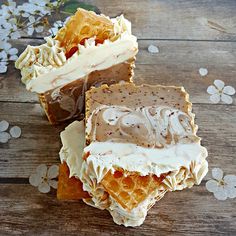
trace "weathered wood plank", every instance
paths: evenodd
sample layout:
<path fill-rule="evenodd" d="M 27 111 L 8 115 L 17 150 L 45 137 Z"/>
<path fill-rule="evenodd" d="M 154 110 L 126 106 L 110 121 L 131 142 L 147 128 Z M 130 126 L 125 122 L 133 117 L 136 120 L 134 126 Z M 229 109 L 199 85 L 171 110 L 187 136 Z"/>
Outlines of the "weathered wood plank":
<path fill-rule="evenodd" d="M 0 186 L 0 207 L 1 211 L 0 218 L 0 234 L 5 235 L 12 234 L 17 235 L 21 234 L 26 235 L 151 235 L 236 235 L 235 210 L 236 202 L 231 200 L 221 202 L 215 199 L 212 194 L 206 191 L 204 184 L 200 186 L 196 186 L 189 190 L 171 193 L 167 193 L 163 199 L 150 210 L 146 220 L 142 227 L 136 228 L 127 228 L 120 226 L 114 224 L 108 212 L 99 210 L 88 206 L 82 202 L 61 202 L 56 199 L 55 193 L 47 194 L 40 194 L 37 189 L 28 185 L 20 185 L 6 184 Z"/>
<path fill-rule="evenodd" d="M 202 0 L 197 1 L 193 0 L 186 1 L 186 0 L 150 0 L 142 1 L 141 5 L 139 0 L 123 0 L 119 2 L 107 0 L 89 0 L 87 1 L 82 1 L 96 6 L 105 14 L 114 17 L 122 13 L 133 23 L 133 32 L 141 39 L 170 39 L 205 40 L 236 40 L 236 16 L 235 14 L 236 2 L 231 0 L 226 0 L 222 1 L 216 0 L 210 0 L 206 1 Z M 46 35 L 46 33 L 34 35 L 34 37 L 42 37 Z M 66 15 L 61 14 L 63 20 Z M 1 0 L 0 3 L 5 1 Z M 27 34 L 23 35 L 27 37 Z"/>
<path fill-rule="evenodd" d="M 16 178 L 14 177 L 27 178 L 32 173 L 39 164 L 44 163 L 46 164 L 59 163 L 58 154 L 61 146 L 59 133 L 65 125 L 57 126 L 51 126 L 42 114 L 39 104 L 21 103 L 5 103 L 0 103 L 0 119 L 5 119 L 12 125 L 17 125 L 21 127 L 22 131 L 22 136 L 18 139 L 12 139 L 6 144 L 0 144 L 0 177 L 5 178 Z M 222 166 L 225 172 L 233 174 L 236 163 L 235 153 L 236 151 L 236 125 L 235 121 L 236 113 L 236 106 L 198 104 L 194 104 L 194 111 L 196 114 L 196 122 L 199 126 L 199 134 L 203 139 L 203 145 L 207 147 L 209 152 L 209 159 L 210 167 L 218 167 Z"/>
<path fill-rule="evenodd" d="M 206 91 L 207 87 L 216 79 L 220 79 L 224 81 L 228 84 L 236 87 L 236 43 L 216 42 L 196 42 L 174 41 L 144 40 L 139 40 L 139 54 L 137 55 L 137 59 L 135 73 L 135 79 L 136 83 L 143 83 L 173 85 L 184 86 L 191 96 L 192 103 L 209 103 L 209 96 Z M 25 88 L 20 81 L 20 72 L 14 68 L 13 64 L 9 66 L 9 72 L 3 75 L 0 84 L 0 101 L 37 102 L 37 96 L 25 90 Z M 21 51 L 25 48 L 27 44 L 35 44 L 40 43 L 43 41 L 31 40 L 26 40 L 22 41 L 18 41 L 15 44 Z M 148 45 L 153 44 L 159 47 L 160 53 L 152 55 L 147 50 Z M 200 67 L 206 67 L 210 73 L 205 77 L 201 77 L 198 71 Z"/>

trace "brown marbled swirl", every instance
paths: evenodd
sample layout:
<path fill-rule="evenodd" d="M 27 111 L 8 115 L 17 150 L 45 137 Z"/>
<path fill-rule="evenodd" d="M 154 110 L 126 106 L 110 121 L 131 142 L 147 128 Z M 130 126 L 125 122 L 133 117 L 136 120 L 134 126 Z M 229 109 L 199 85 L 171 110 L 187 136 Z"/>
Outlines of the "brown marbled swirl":
<path fill-rule="evenodd" d="M 107 106 L 103 105 L 94 110 L 94 111 L 88 120 L 87 131 L 92 139 L 91 141 L 96 141 L 101 142 L 110 141 L 126 143 L 134 143 L 140 146 L 155 148 L 162 148 L 172 144 L 197 142 L 199 139 L 196 135 L 195 129 L 191 122 L 191 117 L 187 114 L 177 109 L 165 106 L 154 106 L 140 107 L 133 109 L 122 106 Z"/>

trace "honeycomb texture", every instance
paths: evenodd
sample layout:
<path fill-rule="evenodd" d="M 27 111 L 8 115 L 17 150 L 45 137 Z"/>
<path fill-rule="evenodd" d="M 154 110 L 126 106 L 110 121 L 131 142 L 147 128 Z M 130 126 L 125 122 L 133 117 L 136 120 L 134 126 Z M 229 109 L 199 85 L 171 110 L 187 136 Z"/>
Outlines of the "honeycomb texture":
<path fill-rule="evenodd" d="M 131 210 L 136 207 L 140 203 L 146 199 L 153 191 L 157 189 L 164 177 L 159 178 L 154 175 L 142 176 L 135 174 L 128 175 L 128 176 L 124 175 L 122 171 L 115 171 L 113 175 L 110 170 L 105 176 L 101 182 L 101 183 L 109 194 L 121 205 L 124 209 Z"/>
<path fill-rule="evenodd" d="M 103 43 L 104 40 L 112 38 L 114 36 L 113 23 L 109 19 L 102 15 L 98 15 L 91 11 L 87 11 L 83 9 L 79 8 L 75 14 L 75 15 L 71 17 L 64 27 L 59 30 L 55 38 L 55 39 L 60 41 L 60 46 L 65 48 L 67 58 L 71 56 L 74 52 L 78 50 L 78 44 L 84 44 L 85 39 L 87 39 L 96 36 L 96 43 Z"/>

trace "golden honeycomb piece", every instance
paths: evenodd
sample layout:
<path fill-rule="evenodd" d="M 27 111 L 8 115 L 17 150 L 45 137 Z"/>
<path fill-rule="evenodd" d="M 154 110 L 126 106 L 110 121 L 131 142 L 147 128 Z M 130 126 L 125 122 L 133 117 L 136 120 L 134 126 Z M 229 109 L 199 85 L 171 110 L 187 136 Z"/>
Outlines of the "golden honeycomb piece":
<path fill-rule="evenodd" d="M 109 19 L 102 15 L 97 15 L 96 13 L 79 8 L 75 14 L 69 20 L 64 27 L 59 30 L 55 38 L 56 40 L 60 41 L 60 46 L 65 48 L 67 59 L 74 54 L 78 49 L 78 43 L 83 45 L 85 40 L 90 38 L 96 36 L 95 43 L 103 43 L 104 40 L 112 38 L 114 36 L 113 23 Z"/>
<path fill-rule="evenodd" d="M 158 177 L 154 175 L 141 176 L 137 174 L 131 174 L 126 176 L 122 171 L 115 171 L 113 175 L 110 170 L 105 176 L 101 182 L 101 183 L 109 194 L 121 205 L 124 209 L 131 210 L 136 207 L 150 195 L 160 184 L 164 178 L 164 176 Z"/>

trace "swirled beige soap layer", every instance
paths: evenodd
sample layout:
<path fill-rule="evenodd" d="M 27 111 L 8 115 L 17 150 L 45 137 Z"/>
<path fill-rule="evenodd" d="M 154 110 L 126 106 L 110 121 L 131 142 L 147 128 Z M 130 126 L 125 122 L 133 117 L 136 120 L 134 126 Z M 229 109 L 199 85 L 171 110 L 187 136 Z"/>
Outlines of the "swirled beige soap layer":
<path fill-rule="evenodd" d="M 90 141 L 94 141 L 101 142 L 110 141 L 124 143 L 133 143 L 144 147 L 161 148 L 178 143 L 188 143 L 197 142 L 200 140 L 196 135 L 196 131 L 191 115 L 177 109 L 166 106 L 151 106 L 132 108 L 134 109 L 124 106 L 109 106 L 103 105 L 96 108 L 88 118 L 86 132 L 90 137 Z"/>

